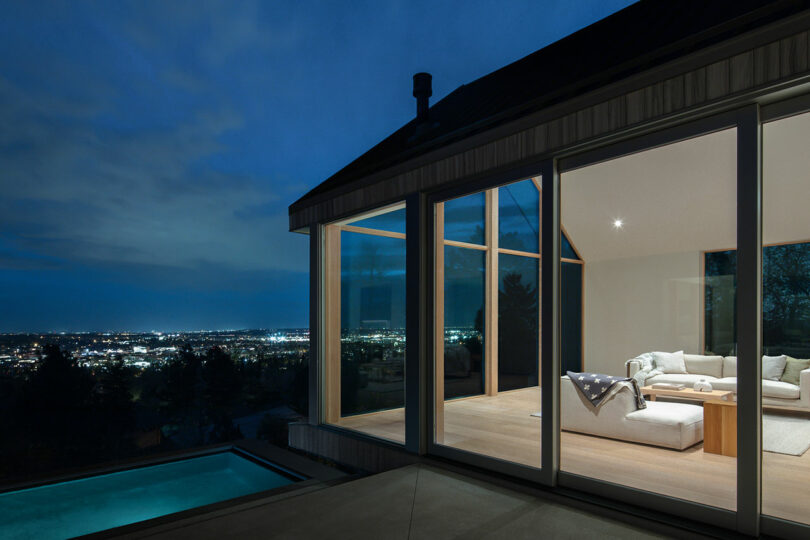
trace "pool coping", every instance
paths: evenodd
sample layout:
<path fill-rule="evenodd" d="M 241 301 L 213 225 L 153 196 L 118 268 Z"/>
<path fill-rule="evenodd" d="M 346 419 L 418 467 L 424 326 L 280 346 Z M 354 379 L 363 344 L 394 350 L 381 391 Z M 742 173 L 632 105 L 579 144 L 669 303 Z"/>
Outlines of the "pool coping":
<path fill-rule="evenodd" d="M 232 452 L 241 457 L 260 464 L 289 478 L 296 480 L 289 484 L 161 516 L 83 535 L 75 538 L 96 539 L 114 537 L 156 527 L 174 522 L 265 499 L 269 502 L 291 492 L 301 490 L 307 492 L 317 488 L 335 485 L 353 477 L 344 472 L 265 442 L 253 439 L 243 439 L 238 441 L 209 445 L 192 449 L 181 449 L 145 457 L 137 457 L 99 466 L 88 466 L 33 480 L 4 485 L 0 489 L 1 494 L 130 470 L 226 452 Z"/>

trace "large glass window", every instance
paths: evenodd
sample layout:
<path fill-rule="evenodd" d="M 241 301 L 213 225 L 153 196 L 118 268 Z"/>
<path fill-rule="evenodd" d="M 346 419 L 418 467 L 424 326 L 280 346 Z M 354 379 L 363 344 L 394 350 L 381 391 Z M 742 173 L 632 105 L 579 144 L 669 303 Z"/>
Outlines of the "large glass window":
<path fill-rule="evenodd" d="M 436 204 L 436 320 L 438 325 L 436 348 L 436 431 L 435 442 L 463 450 L 535 467 L 540 467 L 539 312 L 540 214 L 541 178 L 533 178 Z"/>
<path fill-rule="evenodd" d="M 561 223 L 563 231 L 561 275 L 561 357 L 564 373 L 561 382 L 561 470 L 617 484 L 728 509 L 736 508 L 736 360 L 734 294 L 736 272 L 727 255 L 736 248 L 736 130 L 730 129 L 561 173 Z M 712 392 L 695 391 L 711 384 Z M 640 397 L 634 390 L 634 382 L 640 387 Z"/>
<path fill-rule="evenodd" d="M 539 253 L 539 242 L 540 200 L 538 194 L 539 183 L 529 180 L 525 180 L 498 188 L 498 248 L 534 253 Z"/>
<path fill-rule="evenodd" d="M 484 347 L 485 267 L 486 253 L 480 250 L 468 249 L 449 245 L 444 247 L 445 262 L 444 267 L 444 386 L 446 399 L 477 395 L 484 393 L 484 366 L 485 362 Z"/>
<path fill-rule="evenodd" d="M 762 368 L 762 510 L 764 514 L 806 524 L 810 523 L 810 502 L 806 495 L 810 477 L 810 340 L 810 214 L 805 210 L 810 197 L 810 153 L 807 148 L 810 137 L 810 112 L 764 124 L 763 129 L 763 199 L 762 338 L 764 354 Z"/>
<path fill-rule="evenodd" d="M 539 259 L 508 254 L 499 254 L 498 313 L 498 392 L 538 386 L 539 377 L 539 364 L 538 360 L 539 340 L 539 310 L 538 306 L 539 296 Z"/>
<path fill-rule="evenodd" d="M 584 351 L 583 335 L 584 281 L 584 271 L 585 267 L 583 261 L 564 258 L 561 262 L 560 277 L 560 296 L 561 308 L 560 312 L 561 374 L 565 374 L 568 371 L 581 371 Z M 566 237 L 562 235 L 564 242 Z"/>
<path fill-rule="evenodd" d="M 398 205 L 384 210 L 326 226 L 324 232 L 324 308 L 323 315 L 324 337 L 324 414 L 327 422 L 398 442 L 405 442 L 404 408 L 405 362 L 405 205 Z"/>
<path fill-rule="evenodd" d="M 485 212 L 486 206 L 484 193 L 478 193 L 445 202 L 443 206 L 443 219 L 444 223 L 443 234 L 445 240 L 481 245 L 485 244 Z"/>

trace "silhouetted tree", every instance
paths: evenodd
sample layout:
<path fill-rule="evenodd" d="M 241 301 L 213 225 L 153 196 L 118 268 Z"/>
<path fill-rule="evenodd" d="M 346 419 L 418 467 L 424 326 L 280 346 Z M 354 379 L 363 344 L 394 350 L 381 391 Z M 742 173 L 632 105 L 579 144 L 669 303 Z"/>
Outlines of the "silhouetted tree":
<path fill-rule="evenodd" d="M 705 311 L 706 353 L 728 355 L 736 353 L 736 251 L 705 253 Z"/>
<path fill-rule="evenodd" d="M 529 284 L 522 283 L 523 276 L 517 272 L 512 272 L 503 277 L 498 300 L 499 323 L 498 347 L 499 371 L 505 374 L 516 375 L 522 379 L 517 387 L 529 386 L 537 382 L 538 357 L 537 355 L 538 317 L 537 288 Z M 509 384 L 508 380 L 503 382 Z"/>
<path fill-rule="evenodd" d="M 213 432 L 211 436 L 213 441 L 229 440 L 239 436 L 238 429 L 233 427 L 233 410 L 240 395 L 241 387 L 239 372 L 234 361 L 231 356 L 220 348 L 215 346 L 206 352 L 202 373 L 205 384 L 205 401 L 210 420 L 213 422 Z"/>
<path fill-rule="evenodd" d="M 163 368 L 164 381 L 163 399 L 165 403 L 165 409 L 172 420 L 178 424 L 187 428 L 196 428 L 198 444 L 203 442 L 203 408 L 202 404 L 204 384 L 202 377 L 202 361 L 190 346 L 186 344 L 177 351 L 174 358 Z"/>
<path fill-rule="evenodd" d="M 810 337 L 807 331 L 810 320 L 810 244 L 789 244 L 764 247 L 763 253 L 763 345 L 767 354 L 788 354 L 806 358 L 810 355 Z"/>
<path fill-rule="evenodd" d="M 28 438 L 32 446 L 30 450 L 38 454 L 43 463 L 60 464 L 71 463 L 78 458 L 83 461 L 82 451 L 87 446 L 86 442 L 95 438 L 92 431 L 93 427 L 88 421 L 90 415 L 92 394 L 95 383 L 89 371 L 79 366 L 75 359 L 55 345 L 49 344 L 44 347 L 38 359 L 37 366 L 25 390 L 22 407 L 17 411 L 26 417 Z"/>
<path fill-rule="evenodd" d="M 200 359 L 193 351 L 189 345 L 185 345 L 177 351 L 175 357 L 163 367 L 164 382 L 164 397 L 167 409 L 170 414 L 185 418 L 189 415 L 191 409 L 198 405 L 201 397 L 202 389 L 201 369 L 202 363 Z"/>
<path fill-rule="evenodd" d="M 307 352 L 292 367 L 293 374 L 292 383 L 288 386 L 284 401 L 294 410 L 305 417 L 308 413 L 309 367 L 309 353 Z"/>
<path fill-rule="evenodd" d="M 132 445 L 130 434 L 135 424 L 135 408 L 130 390 L 133 375 L 130 369 L 126 367 L 120 358 L 109 364 L 101 375 L 96 386 L 93 407 L 94 414 L 97 419 L 97 435 L 101 446 L 109 450 L 115 455 L 131 449 Z"/>

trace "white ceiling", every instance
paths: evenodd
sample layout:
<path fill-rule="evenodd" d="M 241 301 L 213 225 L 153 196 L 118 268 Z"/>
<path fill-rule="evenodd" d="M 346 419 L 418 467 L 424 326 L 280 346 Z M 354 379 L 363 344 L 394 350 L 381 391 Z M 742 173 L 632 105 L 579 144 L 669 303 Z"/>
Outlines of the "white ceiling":
<path fill-rule="evenodd" d="M 730 129 L 612 160 L 566 173 L 561 176 L 562 224 L 585 261 L 593 261 L 670 253 L 735 248 L 736 244 L 736 129 Z M 765 125 L 763 138 L 764 150 L 764 243 L 810 240 L 810 113 Z M 613 227 L 616 219 L 624 221 L 621 230 Z"/>

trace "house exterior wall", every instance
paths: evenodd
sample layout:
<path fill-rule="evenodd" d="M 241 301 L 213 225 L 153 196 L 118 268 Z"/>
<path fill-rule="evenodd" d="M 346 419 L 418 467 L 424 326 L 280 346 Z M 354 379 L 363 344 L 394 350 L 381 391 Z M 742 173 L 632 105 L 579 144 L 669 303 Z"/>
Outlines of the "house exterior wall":
<path fill-rule="evenodd" d="M 564 163 L 576 161 L 579 152 L 600 148 L 610 143 L 653 134 L 667 127 L 730 111 L 744 127 L 738 145 L 738 246 L 748 257 L 739 287 L 751 305 L 756 302 L 757 284 L 761 277 L 753 257 L 760 245 L 758 224 L 739 219 L 755 215 L 761 188 L 758 146 L 760 113 L 755 104 L 771 104 L 810 91 L 810 16 L 804 16 L 744 39 L 736 39 L 732 51 L 720 60 L 712 56 L 730 49 L 720 46 L 710 54 L 699 53 L 648 74 L 618 84 L 481 135 L 476 135 L 453 146 L 359 181 L 354 188 L 291 212 L 290 223 L 293 230 L 309 227 L 313 240 L 313 265 L 317 266 L 320 246 L 316 225 L 410 197 L 422 197 L 441 189 L 481 184 L 525 165 L 543 164 L 546 179 L 557 175 L 549 158 L 564 158 Z M 758 424 L 741 424 L 740 448 L 738 486 L 739 500 L 736 514 L 654 496 L 645 497 L 645 507 L 731 528 L 752 535 L 759 534 L 760 470 L 756 467 L 761 439 Z M 290 445 L 364 470 L 383 470 L 400 462 L 403 454 L 380 441 L 318 425 L 319 405 L 315 397 L 309 425 L 290 426 Z M 757 419 L 760 410 L 758 362 L 752 361 L 760 350 L 756 311 L 739 307 L 738 316 L 745 324 L 748 341 L 740 347 L 750 356 L 745 400 L 741 403 L 739 418 Z M 425 387 L 431 385 L 423 366 L 409 374 L 409 389 L 417 394 L 406 403 L 406 414 L 426 421 L 432 397 Z M 613 500 L 639 504 L 638 494 L 624 488 L 599 485 L 569 474 L 564 483 L 550 477 L 544 484 L 588 490 Z M 418 226 L 408 230 L 419 232 L 418 246 L 411 246 L 410 252 L 425 251 L 430 246 L 429 205 L 420 204 Z M 412 292 L 429 282 L 430 262 L 422 252 L 409 267 Z M 432 323 L 430 295 L 422 292 L 409 298 L 418 308 L 419 317 L 409 316 L 410 323 L 419 326 Z M 425 452 L 421 445 L 430 438 L 425 425 L 408 422 L 425 433 L 408 433 L 408 444 L 402 449 L 414 457 Z M 550 456 L 557 425 L 544 413 L 543 434 L 543 456 Z M 410 365 L 424 364 L 430 342 L 419 343 Z M 468 464 L 511 474 L 505 466 L 471 459 Z M 560 206 L 544 200 L 544 222 L 560 222 L 551 212 Z M 313 370 L 310 392 L 320 392 L 317 362 Z M 550 241 L 544 241 L 545 260 L 558 260 Z M 782 526 L 777 520 L 761 518 L 771 534 Z M 558 301 L 550 301 L 543 304 L 544 321 L 548 319 Z M 543 395 L 543 410 L 550 411 L 555 392 Z M 409 344 L 430 334 L 421 328 L 415 337 L 409 330 Z M 318 337 L 321 313 L 313 316 L 313 335 Z M 317 296 L 322 276 L 313 275 L 312 289 Z M 557 380 L 553 365 L 543 372 L 546 378 Z M 551 291 L 544 279 L 544 298 L 552 299 Z M 313 345 L 313 358 L 318 358 L 318 345 Z M 425 274 L 414 278 L 413 267 Z M 453 459 L 434 450 L 427 453 Z M 373 447 L 387 448 L 385 452 L 374 452 Z M 539 472 L 555 475 L 551 468 Z"/>

